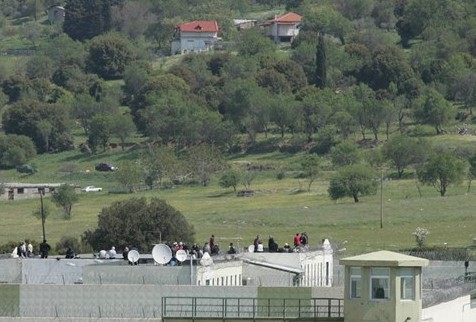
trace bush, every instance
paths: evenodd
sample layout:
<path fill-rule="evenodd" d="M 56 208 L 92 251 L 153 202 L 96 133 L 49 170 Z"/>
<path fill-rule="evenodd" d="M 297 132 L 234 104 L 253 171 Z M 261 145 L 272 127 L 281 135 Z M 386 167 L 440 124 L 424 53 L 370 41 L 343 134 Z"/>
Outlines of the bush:
<path fill-rule="evenodd" d="M 421 248 L 424 244 L 427 236 L 429 233 L 429 232 L 427 229 L 419 227 L 418 226 L 413 234 L 415 237 L 417 245 Z"/>
<path fill-rule="evenodd" d="M 60 254 L 61 255 L 65 255 L 68 248 L 70 248 L 76 253 L 80 253 L 82 252 L 82 248 L 81 244 L 78 240 L 77 238 L 67 236 L 63 236 L 60 240 L 56 245 L 55 249 L 56 253 Z"/>
<path fill-rule="evenodd" d="M 10 254 L 13 252 L 14 248 L 18 246 L 19 242 L 10 241 L 5 244 L 1 245 L 0 246 L 0 254 Z"/>

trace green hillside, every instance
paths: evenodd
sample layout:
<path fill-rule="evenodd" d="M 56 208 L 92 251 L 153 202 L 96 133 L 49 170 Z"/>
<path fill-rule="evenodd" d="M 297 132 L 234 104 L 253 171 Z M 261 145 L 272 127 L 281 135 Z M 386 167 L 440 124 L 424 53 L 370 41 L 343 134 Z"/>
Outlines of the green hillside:
<path fill-rule="evenodd" d="M 160 197 L 179 210 L 195 226 L 197 242 L 204 243 L 212 233 L 223 247 L 231 241 L 243 247 L 249 245 L 258 233 L 266 242 L 268 235 L 273 235 L 280 245 L 291 241 L 294 233 L 306 231 L 309 235 L 312 245 L 316 245 L 322 238 L 326 238 L 346 249 L 346 253 L 357 253 L 385 248 L 396 250 L 416 246 L 413 233 L 417 227 L 424 227 L 430 231 L 427 241 L 427 246 L 466 246 L 475 238 L 476 215 L 471 206 L 475 192 L 466 193 L 467 185 L 463 184 L 450 188 L 447 196 L 441 198 L 434 188 L 427 186 L 420 186 L 422 196 L 420 198 L 415 179 L 395 180 L 385 180 L 383 187 L 383 229 L 380 228 L 381 201 L 379 194 L 361 198 L 361 202 L 356 204 L 351 198 L 333 201 L 327 196 L 328 179 L 332 172 L 323 171 L 308 193 L 306 178 L 296 178 L 298 172 L 290 167 L 282 180 L 276 179 L 277 170 L 281 164 L 293 165 L 298 155 L 276 153 L 235 156 L 228 161 L 236 164 L 251 163 L 265 165 L 269 170 L 260 171 L 250 187 L 256 192 L 253 197 L 237 197 L 231 189 L 224 189 L 218 186 L 218 178 L 214 177 L 209 186 L 193 185 L 179 185 L 169 189 L 148 191 L 144 190 L 135 194 L 116 193 L 118 184 L 110 180 L 112 174 L 94 171 L 85 172 L 100 160 L 112 162 L 129 157 L 128 153 L 112 152 L 86 158 L 76 152 L 66 152 L 59 154 L 42 155 L 34 160 L 40 170 L 38 174 L 22 178 L 13 171 L 1 173 L 3 177 L 9 176 L 9 181 L 36 182 L 66 182 L 81 185 L 95 185 L 105 188 L 101 193 L 82 193 L 79 201 L 73 208 L 73 217 L 68 220 L 63 219 L 60 210 L 52 205 L 48 205 L 52 213 L 47 220 L 47 238 L 54 244 L 63 236 L 79 237 L 85 230 L 96 227 L 99 210 L 115 201 L 138 196 Z M 27 238 L 41 240 L 41 221 L 31 215 L 39 206 L 39 200 L 2 201 L 2 223 L 0 227 L 0 244 Z M 68 174 L 58 171 L 65 162 L 76 164 L 76 171 Z M 448 137 L 456 141 L 461 137 Z M 389 169 L 386 175 L 393 173 Z"/>

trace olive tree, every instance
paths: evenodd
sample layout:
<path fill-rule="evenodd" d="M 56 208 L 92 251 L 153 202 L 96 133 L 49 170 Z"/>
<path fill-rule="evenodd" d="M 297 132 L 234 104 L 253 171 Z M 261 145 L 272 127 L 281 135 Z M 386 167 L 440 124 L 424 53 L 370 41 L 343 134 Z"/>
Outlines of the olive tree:
<path fill-rule="evenodd" d="M 446 194 L 448 187 L 453 184 L 461 183 L 465 175 L 466 170 L 465 163 L 452 154 L 446 153 L 438 153 L 429 158 L 429 159 L 424 165 L 417 170 L 418 180 L 424 184 L 431 185 L 439 192 L 442 197 Z"/>
<path fill-rule="evenodd" d="M 59 207 L 63 208 L 65 217 L 67 218 L 71 218 L 73 204 L 77 202 L 79 198 L 78 194 L 76 194 L 75 189 L 72 185 L 67 184 L 63 184 L 57 189 L 53 192 L 52 197 L 52 201 Z"/>
<path fill-rule="evenodd" d="M 153 198 L 149 200 L 145 198 L 130 198 L 130 199 L 114 202 L 109 206 L 102 209 L 98 217 L 98 227 L 94 230 L 88 230 L 83 233 L 82 237 L 83 241 L 87 242 L 94 250 L 107 249 L 113 245 L 125 246 L 128 245 L 133 245 L 137 247 L 142 251 L 149 251 L 152 245 L 158 241 L 181 241 L 187 244 L 194 242 L 194 228 L 188 222 L 183 214 L 159 198 Z"/>
<path fill-rule="evenodd" d="M 355 203 L 359 202 L 359 197 L 363 195 L 368 195 L 375 194 L 377 190 L 377 181 L 373 169 L 366 165 L 362 164 L 355 164 L 343 167 L 331 178 L 328 190 L 329 196 L 334 200 L 340 199 L 346 197 L 352 197 Z"/>

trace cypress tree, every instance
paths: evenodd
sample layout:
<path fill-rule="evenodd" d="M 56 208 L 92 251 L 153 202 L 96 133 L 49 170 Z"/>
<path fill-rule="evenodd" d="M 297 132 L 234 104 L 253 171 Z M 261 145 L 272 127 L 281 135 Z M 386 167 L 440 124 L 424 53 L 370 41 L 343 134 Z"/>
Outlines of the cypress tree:
<path fill-rule="evenodd" d="M 326 52 L 327 50 L 323 33 L 321 32 L 318 37 L 317 49 L 316 54 L 316 63 L 315 78 L 314 82 L 317 87 L 322 88 L 326 87 L 327 83 L 326 57 Z"/>

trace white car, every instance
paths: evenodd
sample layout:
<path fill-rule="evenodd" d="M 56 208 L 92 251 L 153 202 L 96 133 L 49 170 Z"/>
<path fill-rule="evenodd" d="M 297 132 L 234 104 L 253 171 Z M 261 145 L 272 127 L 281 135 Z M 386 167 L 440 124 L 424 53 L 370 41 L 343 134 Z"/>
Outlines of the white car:
<path fill-rule="evenodd" d="M 82 189 L 80 189 L 84 192 L 98 192 L 102 191 L 102 188 L 100 187 L 92 186 L 88 186 L 86 187 Z"/>

